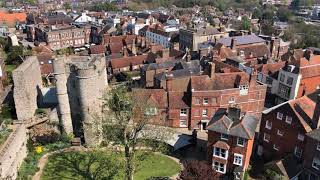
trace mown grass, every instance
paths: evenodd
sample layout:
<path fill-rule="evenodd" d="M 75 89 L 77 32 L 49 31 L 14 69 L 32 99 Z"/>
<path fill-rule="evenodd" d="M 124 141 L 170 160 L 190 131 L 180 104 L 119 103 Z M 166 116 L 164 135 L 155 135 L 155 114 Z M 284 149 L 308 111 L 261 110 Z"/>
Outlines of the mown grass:
<path fill-rule="evenodd" d="M 54 155 L 50 157 L 48 163 L 45 168 L 41 178 L 42 180 L 63 179 L 88 179 L 84 177 L 90 177 L 97 172 L 99 167 L 104 166 L 110 166 L 108 167 L 104 167 L 103 171 L 98 172 L 104 175 L 93 178 L 96 179 L 105 179 L 106 177 L 117 180 L 119 179 L 123 179 L 124 175 L 124 161 L 122 153 L 108 152 L 110 151 L 104 152 L 98 151 L 100 152 L 73 152 Z M 180 171 L 180 165 L 173 160 L 163 155 L 159 154 L 150 153 L 146 153 L 137 163 L 136 172 L 135 170 L 134 179 L 137 180 L 143 180 L 147 179 L 151 177 L 170 177 L 176 174 Z M 108 176 L 112 173 L 113 168 L 116 168 L 115 173 L 112 177 Z M 93 155 L 96 157 L 92 157 L 92 153 L 97 153 Z M 87 172 L 83 174 L 80 172 Z"/>

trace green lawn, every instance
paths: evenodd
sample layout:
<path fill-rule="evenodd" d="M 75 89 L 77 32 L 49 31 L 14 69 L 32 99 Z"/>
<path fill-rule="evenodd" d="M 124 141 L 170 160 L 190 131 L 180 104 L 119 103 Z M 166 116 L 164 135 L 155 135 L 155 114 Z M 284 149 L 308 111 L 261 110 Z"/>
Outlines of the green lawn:
<path fill-rule="evenodd" d="M 122 154 L 118 154 L 110 152 L 98 152 L 76 152 L 66 153 L 55 155 L 49 157 L 49 161 L 44 170 L 41 180 L 64 179 L 113 179 L 117 180 L 119 179 L 123 179 L 124 170 L 124 162 Z M 180 171 L 180 165 L 171 159 L 165 156 L 157 154 L 149 153 L 143 156 L 138 162 L 137 168 L 133 178 L 136 180 L 144 180 L 151 177 L 168 177 L 172 176 L 176 174 Z"/>

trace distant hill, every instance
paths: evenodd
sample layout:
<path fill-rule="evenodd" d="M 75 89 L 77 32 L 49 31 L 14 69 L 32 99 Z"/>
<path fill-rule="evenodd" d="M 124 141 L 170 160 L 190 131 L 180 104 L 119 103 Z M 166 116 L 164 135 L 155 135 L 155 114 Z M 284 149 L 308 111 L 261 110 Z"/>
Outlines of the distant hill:
<path fill-rule="evenodd" d="M 134 10 L 140 10 L 156 8 L 161 6 L 164 7 L 168 7 L 172 5 L 174 5 L 178 7 L 192 7 L 195 5 L 201 6 L 210 5 L 214 6 L 220 9 L 221 10 L 223 10 L 229 7 L 239 7 L 247 9 L 253 8 L 257 5 L 259 5 L 259 0 L 129 0 L 129 7 Z"/>

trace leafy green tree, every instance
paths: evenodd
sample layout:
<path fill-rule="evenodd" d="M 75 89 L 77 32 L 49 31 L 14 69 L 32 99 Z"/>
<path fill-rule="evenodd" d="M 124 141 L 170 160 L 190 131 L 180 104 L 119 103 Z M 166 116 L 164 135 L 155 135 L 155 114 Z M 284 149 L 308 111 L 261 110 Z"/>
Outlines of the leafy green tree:
<path fill-rule="evenodd" d="M 117 11 L 119 10 L 116 6 L 111 3 L 106 3 L 106 2 L 104 3 L 99 3 L 92 6 L 91 9 L 93 11 L 99 11 L 97 12 L 106 11 Z"/>
<path fill-rule="evenodd" d="M 248 17 L 244 16 L 241 21 L 242 23 L 242 27 L 240 27 L 244 30 L 249 30 L 251 26 L 250 19 L 249 21 Z"/>
<path fill-rule="evenodd" d="M 277 12 L 277 17 L 278 17 L 280 21 L 285 22 L 289 21 L 289 20 L 293 15 L 293 14 L 289 9 L 284 7 L 280 7 Z"/>
<path fill-rule="evenodd" d="M 122 86 L 116 88 L 111 90 L 107 94 L 105 98 L 107 108 L 105 108 L 106 118 L 105 122 L 103 124 L 103 129 L 104 139 L 105 143 L 113 145 L 119 145 L 124 148 L 125 170 L 125 179 L 132 180 L 136 167 L 136 153 L 139 147 L 149 145 L 142 142 L 144 141 L 138 141 L 141 139 L 152 139 L 156 138 L 156 140 L 161 141 L 168 137 L 170 132 L 164 131 L 164 129 L 159 127 L 153 126 L 148 125 L 152 120 L 153 115 L 156 111 L 152 103 L 148 103 L 146 98 L 142 95 L 129 93 L 126 88 Z"/>
<path fill-rule="evenodd" d="M 66 10 L 71 9 L 72 9 L 71 4 L 69 2 L 65 2 L 63 5 Z"/>

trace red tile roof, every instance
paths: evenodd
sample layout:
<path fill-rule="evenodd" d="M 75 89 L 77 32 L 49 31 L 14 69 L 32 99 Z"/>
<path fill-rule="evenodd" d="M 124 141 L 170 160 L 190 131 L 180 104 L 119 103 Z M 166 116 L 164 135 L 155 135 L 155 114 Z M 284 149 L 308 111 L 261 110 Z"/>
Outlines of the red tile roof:
<path fill-rule="evenodd" d="M 216 90 L 231 89 L 236 87 L 234 86 L 249 84 L 249 75 L 243 72 L 237 72 L 235 73 L 215 73 L 215 76 L 212 78 L 206 75 L 198 76 L 192 76 L 191 79 L 191 88 L 194 90 L 199 91 L 212 90 Z"/>
<path fill-rule="evenodd" d="M 137 56 L 133 56 L 120 58 L 116 59 L 112 59 L 110 62 L 113 69 L 117 69 L 126 67 L 130 67 L 132 65 L 138 65 L 142 64 L 146 61 L 147 57 L 147 55 L 141 55 Z"/>
<path fill-rule="evenodd" d="M 186 95 L 185 97 L 185 92 L 181 91 L 172 91 L 168 92 L 169 94 L 169 107 L 172 108 L 176 109 L 189 108 L 189 107 L 186 102 L 187 102 Z"/>
<path fill-rule="evenodd" d="M 20 22 L 24 22 L 26 21 L 26 17 L 27 17 L 26 13 L 9 13 L 1 11 L 0 12 L 0 22 L 4 23 L 11 26 L 12 26 L 13 24 L 14 26 L 17 21 Z"/>
<path fill-rule="evenodd" d="M 167 97 L 167 92 L 163 89 L 133 89 L 133 93 L 137 95 L 142 98 L 145 98 L 144 101 L 160 109 L 166 109 L 168 104 Z"/>
<path fill-rule="evenodd" d="M 94 46 L 90 46 L 90 53 L 93 54 L 101 54 L 106 52 L 106 47 L 105 49 L 104 45 L 92 45 Z"/>

